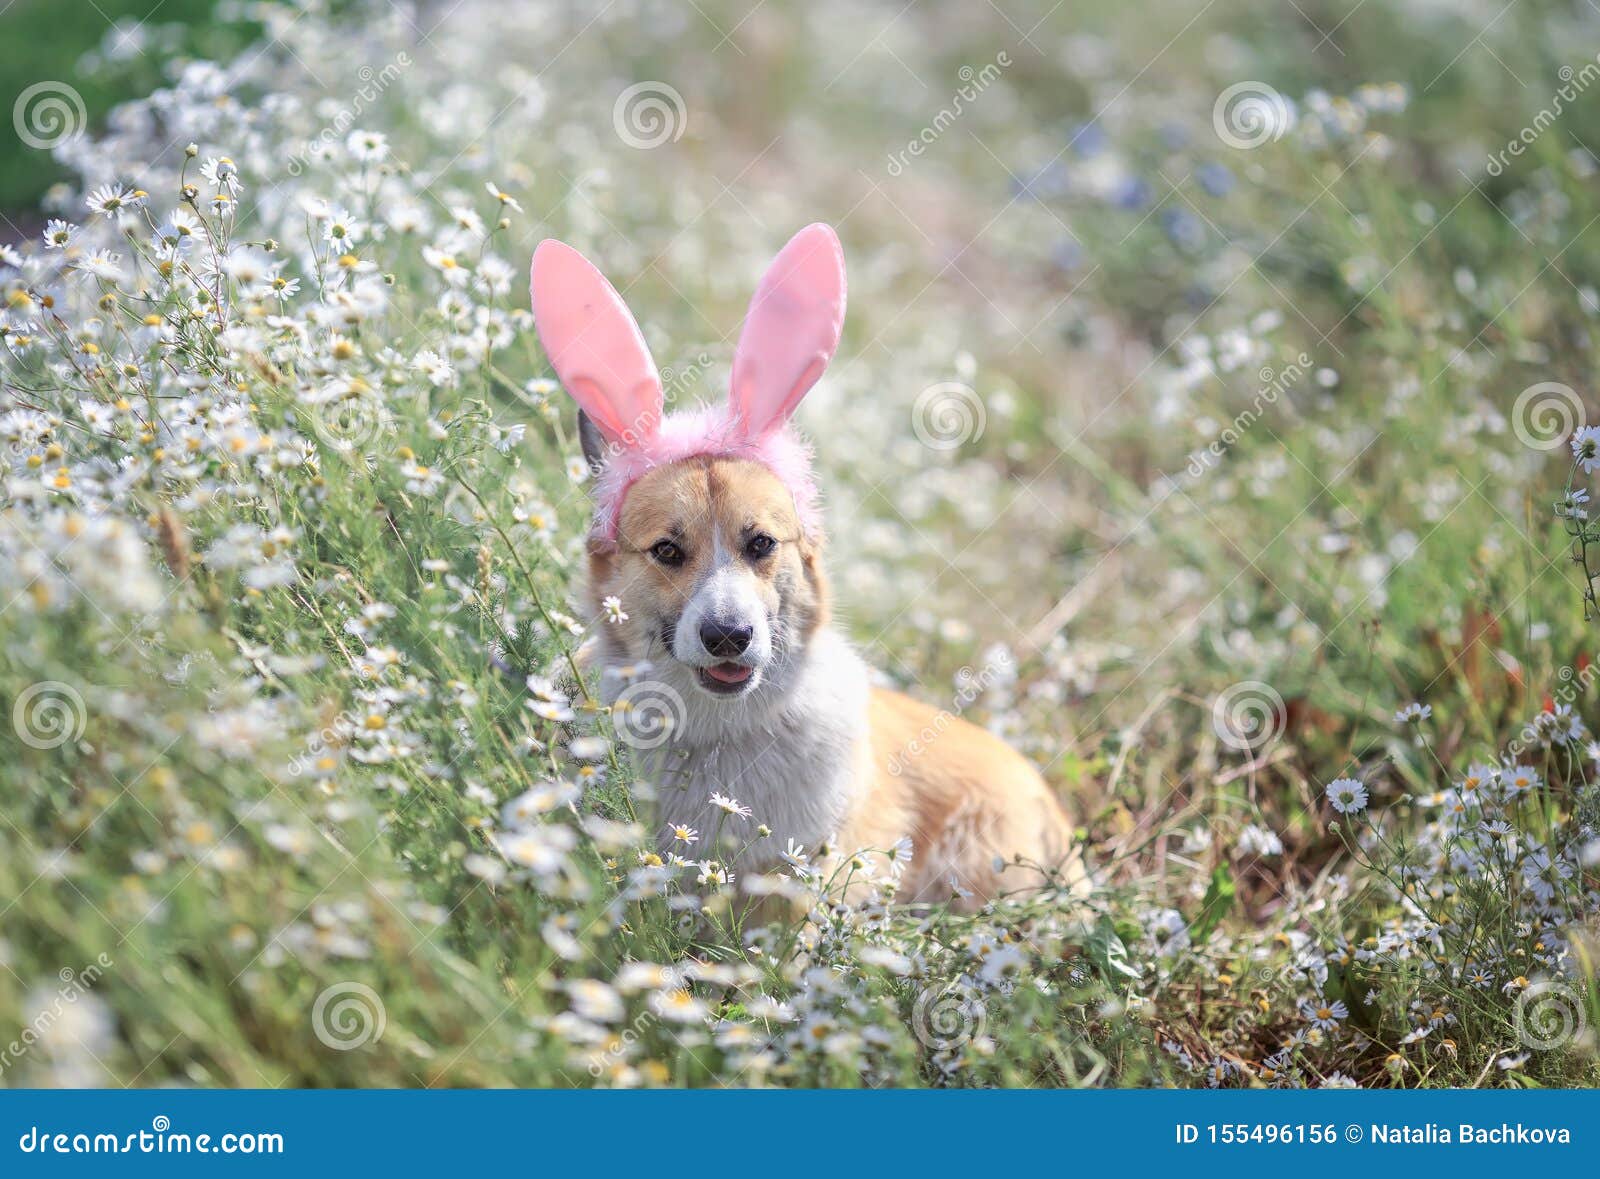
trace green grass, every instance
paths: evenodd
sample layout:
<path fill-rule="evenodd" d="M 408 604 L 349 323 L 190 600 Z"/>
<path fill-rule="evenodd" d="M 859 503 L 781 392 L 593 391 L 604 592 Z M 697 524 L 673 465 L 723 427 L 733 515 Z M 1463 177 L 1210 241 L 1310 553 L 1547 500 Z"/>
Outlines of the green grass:
<path fill-rule="evenodd" d="M 248 42 L 247 29 L 225 29 L 210 20 L 216 0 L 97 0 L 72 7 L 71 13 L 45 0 L 14 0 L 0 15 L 0 96 L 9 114 L 27 87 L 46 80 L 67 82 L 80 94 L 91 125 L 97 125 L 115 103 L 145 92 L 162 82 L 161 67 L 169 52 L 154 45 L 149 53 L 127 53 L 126 58 L 86 70 L 79 67 L 84 55 L 99 47 L 118 21 L 145 22 L 153 35 L 169 28 L 183 53 L 216 54 L 231 52 Z M 0 144 L 0 210 L 13 217 L 27 212 L 62 173 L 46 153 L 20 140 L 8 119 Z"/>

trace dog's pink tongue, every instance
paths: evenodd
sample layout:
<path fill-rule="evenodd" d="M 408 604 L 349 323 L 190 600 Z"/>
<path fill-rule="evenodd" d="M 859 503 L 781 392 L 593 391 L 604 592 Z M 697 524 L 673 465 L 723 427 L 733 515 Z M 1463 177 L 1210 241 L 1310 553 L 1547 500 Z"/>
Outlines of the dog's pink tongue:
<path fill-rule="evenodd" d="M 707 675 L 720 682 L 731 684 L 743 682 L 750 676 L 752 669 L 746 666 L 729 662 L 710 666 L 705 669 Z"/>

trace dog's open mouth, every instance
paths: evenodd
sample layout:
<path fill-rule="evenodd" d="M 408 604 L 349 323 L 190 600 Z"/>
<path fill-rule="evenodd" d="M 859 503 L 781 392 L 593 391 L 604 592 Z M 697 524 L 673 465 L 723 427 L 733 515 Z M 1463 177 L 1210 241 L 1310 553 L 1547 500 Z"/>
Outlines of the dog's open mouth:
<path fill-rule="evenodd" d="M 722 695 L 732 695 L 744 691 L 750 684 L 753 673 L 752 667 L 732 662 L 724 662 L 705 667 L 696 668 L 700 685 L 710 692 Z"/>

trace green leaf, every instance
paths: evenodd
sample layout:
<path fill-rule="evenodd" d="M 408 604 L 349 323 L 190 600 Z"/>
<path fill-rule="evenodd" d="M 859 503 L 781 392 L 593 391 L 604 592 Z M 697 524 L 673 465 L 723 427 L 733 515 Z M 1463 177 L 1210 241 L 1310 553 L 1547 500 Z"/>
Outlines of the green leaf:
<path fill-rule="evenodd" d="M 1191 940 L 1196 944 L 1203 944 L 1232 908 L 1236 894 L 1236 885 L 1226 864 L 1219 864 L 1212 872 L 1210 883 L 1202 902 L 1200 910 L 1190 927 Z"/>
<path fill-rule="evenodd" d="M 1140 971 L 1129 963 L 1129 955 L 1124 942 L 1112 922 L 1102 918 L 1085 939 L 1084 951 L 1103 979 L 1111 980 L 1118 976 L 1136 979 L 1140 977 Z"/>

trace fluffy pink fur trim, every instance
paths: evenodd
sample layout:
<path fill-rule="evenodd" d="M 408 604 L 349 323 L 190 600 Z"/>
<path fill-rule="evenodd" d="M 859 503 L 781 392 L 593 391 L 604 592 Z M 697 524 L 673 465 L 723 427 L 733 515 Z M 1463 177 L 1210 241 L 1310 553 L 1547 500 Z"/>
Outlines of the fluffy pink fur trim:
<path fill-rule="evenodd" d="M 817 537 L 821 523 L 819 494 L 812 470 L 810 448 L 788 424 L 754 439 L 745 438 L 742 425 L 724 409 L 702 409 L 666 415 L 652 437 L 633 447 L 609 446 L 605 463 L 596 481 L 592 539 L 609 549 L 615 547 L 622 505 L 628 491 L 641 477 L 657 467 L 693 457 L 709 456 L 750 460 L 766 466 L 792 494 L 802 529 L 808 536 Z"/>

